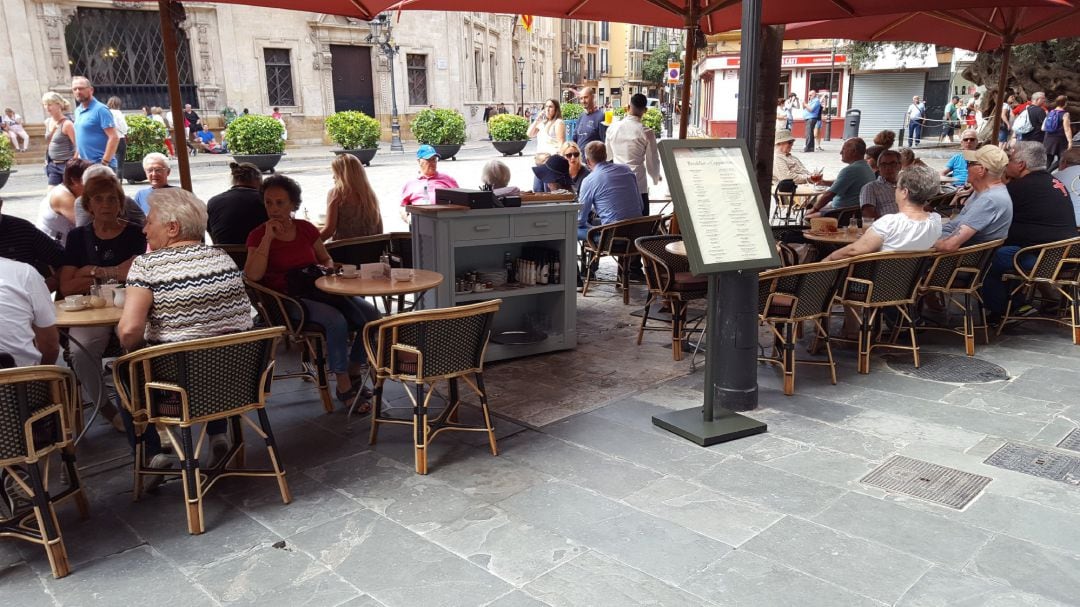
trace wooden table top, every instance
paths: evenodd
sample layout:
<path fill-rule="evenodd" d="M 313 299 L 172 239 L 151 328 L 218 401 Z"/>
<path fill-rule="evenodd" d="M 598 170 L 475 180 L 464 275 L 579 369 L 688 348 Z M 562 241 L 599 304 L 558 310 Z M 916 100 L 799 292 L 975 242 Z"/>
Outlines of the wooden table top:
<path fill-rule="evenodd" d="M 426 270 L 414 269 L 414 279 L 405 281 L 394 281 L 386 277 L 381 277 L 372 279 L 362 278 L 344 278 L 337 276 L 326 276 L 316 279 L 316 287 L 325 292 L 336 295 L 355 296 L 386 296 L 422 292 L 440 285 L 444 279 L 443 275 L 437 272 Z"/>
<path fill-rule="evenodd" d="M 800 184 L 796 186 L 795 196 L 814 196 L 822 194 L 829 189 L 826 187 L 818 187 L 811 184 Z"/>
<path fill-rule="evenodd" d="M 683 256 L 687 256 L 685 245 L 685 241 L 680 240 L 671 242 L 665 245 L 665 250 L 673 254 Z"/>
<path fill-rule="evenodd" d="M 853 243 L 863 235 L 863 231 L 853 232 L 850 233 L 842 229 L 836 232 L 818 232 L 809 230 L 802 232 L 803 236 L 808 240 L 816 242 L 841 246 Z"/>
<path fill-rule="evenodd" d="M 61 306 L 61 302 L 55 302 L 56 326 L 65 328 L 72 327 L 112 326 L 118 324 L 122 313 L 122 308 L 111 306 L 100 308 L 87 308 L 76 311 L 66 310 Z"/>

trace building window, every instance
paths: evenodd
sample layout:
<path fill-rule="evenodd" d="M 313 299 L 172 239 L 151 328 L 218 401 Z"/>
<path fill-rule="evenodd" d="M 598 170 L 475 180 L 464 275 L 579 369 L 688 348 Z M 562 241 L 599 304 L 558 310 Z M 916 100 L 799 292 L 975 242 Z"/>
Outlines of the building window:
<path fill-rule="evenodd" d="M 489 76 L 491 92 L 490 100 L 497 100 L 497 89 L 496 84 L 497 80 L 496 75 L 496 57 L 494 53 L 489 53 Z"/>
<path fill-rule="evenodd" d="M 268 100 L 270 106 L 296 106 L 294 95 L 291 71 L 290 50 L 278 48 L 263 48 L 264 62 L 266 71 Z"/>
<path fill-rule="evenodd" d="M 417 106 L 428 105 L 427 66 L 426 59 L 426 55 L 420 54 L 407 54 L 407 75 L 409 104 Z"/>
<path fill-rule="evenodd" d="M 605 21 L 601 23 L 601 41 L 609 41 L 609 23 Z"/>
<path fill-rule="evenodd" d="M 482 96 L 483 85 L 482 78 L 482 56 L 480 50 L 474 50 L 474 82 L 476 94 L 475 100 L 480 100 Z"/>
<path fill-rule="evenodd" d="M 600 72 L 603 74 L 607 74 L 609 71 L 608 53 L 608 49 L 600 49 Z"/>

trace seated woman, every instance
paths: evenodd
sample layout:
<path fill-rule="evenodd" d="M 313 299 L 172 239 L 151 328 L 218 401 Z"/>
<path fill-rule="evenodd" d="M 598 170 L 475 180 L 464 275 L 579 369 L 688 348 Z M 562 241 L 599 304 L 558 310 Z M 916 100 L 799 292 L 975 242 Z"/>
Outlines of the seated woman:
<path fill-rule="evenodd" d="M 329 370 L 335 375 L 337 396 L 344 403 L 351 403 L 358 392 L 365 355 L 360 329 L 368 322 L 380 317 L 375 307 L 360 298 L 334 296 L 322 293 L 313 287 L 301 286 L 303 270 L 315 265 L 333 266 L 333 261 L 326 249 L 317 228 L 309 222 L 292 218 L 301 203 L 301 188 L 294 180 L 282 175 L 273 175 L 262 182 L 262 190 L 268 221 L 251 232 L 247 239 L 248 255 L 244 270 L 245 276 L 272 289 L 300 299 L 305 309 L 308 321 L 323 327 L 326 336 Z M 349 344 L 349 334 L 356 331 L 355 339 Z M 289 275 L 294 278 L 290 289 Z"/>
<path fill-rule="evenodd" d="M 363 164 L 352 154 L 338 154 L 332 163 L 334 186 L 327 195 L 327 207 L 326 224 L 319 234 L 324 241 L 331 238 L 336 240 L 380 234 L 384 231 L 378 200 L 368 180 Z"/>
<path fill-rule="evenodd" d="M 536 177 L 544 186 L 544 191 L 551 192 L 567 191 L 576 193 L 573 179 L 570 175 L 568 159 L 559 155 L 551 155 L 543 164 L 532 168 Z"/>
<path fill-rule="evenodd" d="M 497 196 L 520 196 L 520 189 L 515 186 L 509 186 L 509 182 L 511 175 L 509 167 L 499 160 L 491 160 L 482 167 L 481 178 L 482 184 L 480 189 L 492 191 Z"/>
<path fill-rule="evenodd" d="M 916 165 L 902 171 L 899 176 L 895 192 L 899 212 L 882 216 L 875 220 L 859 240 L 836 251 L 826 257 L 825 261 L 839 260 L 879 251 L 916 251 L 929 250 L 941 235 L 942 228 L 941 217 L 936 213 L 926 212 L 923 207 L 929 199 L 938 194 L 939 180 L 937 173 L 929 167 Z"/>
<path fill-rule="evenodd" d="M 76 215 L 75 204 L 76 198 L 82 195 L 83 183 L 83 175 L 87 168 L 92 166 L 90 162 L 80 159 L 71 159 L 63 170 L 63 179 L 61 183 L 51 188 L 40 203 L 37 227 L 52 238 L 59 240 L 62 244 L 66 244 L 68 234 L 76 225 Z"/>
<path fill-rule="evenodd" d="M 143 231 L 152 252 L 135 257 L 127 274 L 126 300 L 117 331 L 122 345 L 130 351 L 147 344 L 152 345 L 223 335 L 252 329 L 250 302 L 245 290 L 240 270 L 230 256 L 222 250 L 204 244 L 207 216 L 205 205 L 191 193 L 180 188 L 156 189 L 148 198 L 150 211 Z M 209 423 L 211 467 L 228 451 L 225 419 Z M 152 467 L 174 467 L 178 461 L 175 457 L 161 454 L 158 432 L 148 430 L 146 449 Z M 132 447 L 135 439 L 130 413 L 122 411 Z"/>
<path fill-rule="evenodd" d="M 60 291 L 62 295 L 87 294 L 95 283 L 112 279 L 124 283 L 134 258 L 146 251 L 146 240 L 139 226 L 119 221 L 124 194 L 119 181 L 110 173 L 98 174 L 85 180 L 82 193 L 82 204 L 93 219 L 89 225 L 74 228 L 68 235 L 64 264 L 60 269 Z M 69 330 L 70 336 L 83 346 L 71 350 L 74 370 L 82 385 L 84 402 L 94 400 L 103 394 L 102 357 L 113 333 L 113 327 L 76 327 Z M 114 407 L 107 399 L 99 403 L 101 413 L 118 429 L 122 429 Z"/>
<path fill-rule="evenodd" d="M 119 217 L 120 221 L 141 227 L 145 221 L 145 214 L 133 198 L 125 195 Z M 79 227 L 88 225 L 93 221 L 86 206 L 81 203 L 81 198 L 76 198 L 75 205 L 75 225 Z M 107 166 L 96 164 L 88 167 L 83 174 L 83 182 L 99 175 L 110 178 L 116 178 L 115 173 Z"/>
<path fill-rule="evenodd" d="M 582 162 L 581 150 L 575 141 L 567 141 L 561 146 L 560 155 L 567 159 L 569 166 L 569 173 L 572 178 L 575 192 L 579 190 L 581 182 L 590 174 L 590 170 Z"/>

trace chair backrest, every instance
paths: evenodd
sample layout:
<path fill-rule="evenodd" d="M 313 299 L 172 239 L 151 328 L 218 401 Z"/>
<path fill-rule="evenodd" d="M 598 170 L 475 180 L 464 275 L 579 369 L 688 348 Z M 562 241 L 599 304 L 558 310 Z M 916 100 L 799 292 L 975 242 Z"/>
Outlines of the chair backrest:
<path fill-rule="evenodd" d="M 248 254 L 248 251 L 246 245 L 238 244 L 218 244 L 213 246 L 227 253 L 233 260 L 239 269 L 243 271 Z"/>
<path fill-rule="evenodd" d="M 336 262 L 356 265 L 379 262 L 381 256 L 385 253 L 389 253 L 391 238 L 391 234 L 379 234 L 377 235 L 367 236 L 330 241 L 326 245 L 327 251 Z"/>
<path fill-rule="evenodd" d="M 249 279 L 245 278 L 244 283 L 250 299 L 258 312 L 264 326 L 271 327 L 277 326 L 284 327 L 291 337 L 298 337 L 306 321 L 306 315 L 302 304 L 297 300 Z"/>
<path fill-rule="evenodd" d="M 650 290 L 662 294 L 666 293 L 672 289 L 675 273 L 690 271 L 688 257 L 672 253 L 666 250 L 666 245 L 673 242 L 679 242 L 683 240 L 682 235 L 639 236 L 635 241 L 635 246 L 642 257 L 647 284 Z"/>
<path fill-rule="evenodd" d="M 925 291 L 973 291 L 979 289 L 992 259 L 994 252 L 1005 240 L 999 239 L 981 244 L 965 247 L 953 252 L 942 252 L 934 254 L 930 267 L 919 288 Z"/>
<path fill-rule="evenodd" d="M 33 462 L 53 450 L 66 444 L 69 436 L 68 415 L 76 401 L 76 385 L 72 370 L 56 366 L 32 366 L 0 370 L 0 464 L 14 460 Z"/>
<path fill-rule="evenodd" d="M 790 321 L 804 320 L 824 316 L 829 313 L 832 301 L 844 278 L 849 264 L 847 260 L 811 263 L 769 270 L 759 275 L 758 311 L 762 318 L 780 318 Z M 790 306 L 783 306 L 784 313 L 771 314 L 773 306 L 777 297 L 783 297 L 790 300 Z"/>
<path fill-rule="evenodd" d="M 284 331 L 281 326 L 226 335 L 147 347 L 119 358 L 114 364 L 114 375 L 117 391 L 126 408 L 133 412 L 146 410 L 151 418 L 166 417 L 188 421 L 265 403 L 265 396 L 269 392 L 276 346 Z M 186 401 L 166 398 L 169 390 L 151 384 L 173 384 L 186 394 Z"/>
<path fill-rule="evenodd" d="M 867 254 L 849 259 L 849 270 L 842 287 L 840 297 L 846 303 L 876 307 L 907 304 L 913 303 L 921 280 L 933 254 L 929 251 L 903 252 L 891 251 Z"/>
<path fill-rule="evenodd" d="M 413 377 L 420 380 L 431 380 L 481 371 L 494 316 L 503 302 L 500 298 L 474 304 L 447 308 L 409 312 L 386 317 L 369 323 L 364 328 L 364 344 L 370 364 L 382 375 L 398 377 Z"/>
<path fill-rule="evenodd" d="M 392 259 L 396 257 L 397 267 L 406 268 L 413 268 L 413 260 L 412 237 L 410 232 L 392 232 L 390 235 L 390 251 Z"/>
<path fill-rule="evenodd" d="M 862 222 L 861 207 L 855 206 L 856 207 L 845 208 L 828 215 L 836 217 L 839 227 L 843 228 L 848 226 L 852 218 L 855 218 L 858 226 L 862 228 Z"/>
<path fill-rule="evenodd" d="M 1025 253 L 1037 253 L 1035 264 L 1029 272 L 1025 272 L 1018 268 L 1017 273 L 1027 276 L 1036 281 L 1063 284 L 1075 284 L 1080 278 L 1080 237 L 1063 240 L 1026 248 L 1019 251 L 1014 259 L 1018 259 Z"/>
<path fill-rule="evenodd" d="M 589 242 L 593 241 L 592 233 L 598 230 L 598 237 L 595 241 L 597 250 L 602 254 L 635 254 L 634 242 L 638 237 L 657 235 L 662 216 L 657 215 L 649 215 L 620 221 L 602 225 L 590 229 Z"/>

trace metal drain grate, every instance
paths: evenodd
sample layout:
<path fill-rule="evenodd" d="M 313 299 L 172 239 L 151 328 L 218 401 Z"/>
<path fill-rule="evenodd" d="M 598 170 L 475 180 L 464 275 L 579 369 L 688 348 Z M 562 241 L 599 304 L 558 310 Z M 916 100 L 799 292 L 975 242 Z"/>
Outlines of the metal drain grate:
<path fill-rule="evenodd" d="M 895 456 L 865 476 L 860 482 L 892 492 L 901 493 L 957 509 L 962 509 L 980 493 L 992 481 L 990 477 L 982 476 L 935 464 L 902 456 Z"/>
<path fill-rule="evenodd" d="M 899 373 L 920 379 L 950 383 L 982 383 L 1000 381 L 1009 379 L 1007 371 L 1000 366 L 978 358 L 961 355 L 934 353 L 922 353 L 920 357 L 920 367 L 916 368 L 910 354 L 888 354 L 884 358 L 890 368 Z"/>
<path fill-rule="evenodd" d="M 1034 476 L 1063 482 L 1073 485 L 1080 485 L 1080 457 L 1072 456 L 1067 454 L 1015 443 L 1006 443 L 983 462 L 1001 468 Z"/>
<path fill-rule="evenodd" d="M 1080 428 L 1078 428 L 1069 433 L 1057 446 L 1062 449 L 1080 452 Z"/>

